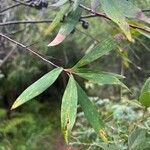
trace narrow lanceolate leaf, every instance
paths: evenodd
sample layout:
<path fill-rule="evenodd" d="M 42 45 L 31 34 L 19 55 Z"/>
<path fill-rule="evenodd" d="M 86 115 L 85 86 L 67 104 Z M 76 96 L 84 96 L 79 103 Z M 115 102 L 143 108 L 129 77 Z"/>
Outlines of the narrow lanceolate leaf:
<path fill-rule="evenodd" d="M 139 99 L 139 100 L 143 106 L 144 104 L 145 107 L 149 107 L 150 105 L 150 77 L 146 80 L 145 84 L 144 84 L 142 89 L 141 92 Z"/>
<path fill-rule="evenodd" d="M 77 69 L 73 71 L 75 72 L 75 74 L 79 75 L 81 77 L 90 81 L 99 85 L 111 84 L 112 85 L 121 85 L 121 86 L 126 88 L 129 89 L 116 77 L 118 76 L 119 78 L 122 77 L 116 74 L 110 73 L 108 72 L 98 71 L 87 69 Z"/>
<path fill-rule="evenodd" d="M 46 74 L 30 86 L 20 95 L 14 103 L 11 109 L 14 109 L 26 102 L 37 96 L 47 89 L 47 88 L 53 84 L 58 77 L 60 73 L 61 73 L 63 69 L 61 68 L 57 68 L 53 70 Z"/>
<path fill-rule="evenodd" d="M 129 18 L 133 18 L 138 19 L 144 21 L 148 23 L 150 23 L 150 18 L 145 15 L 141 10 L 142 9 L 140 9 L 136 6 L 130 1 L 124 0 L 117 0 L 113 2 L 117 3 L 115 4 L 118 8 L 118 10 L 122 12 L 124 16 L 128 17 Z"/>
<path fill-rule="evenodd" d="M 116 4 L 116 0 L 110 0 L 112 1 L 108 0 L 100 0 L 100 2 L 102 5 L 104 11 L 109 18 L 119 25 L 120 28 L 122 29 L 129 41 L 133 41 L 132 40 L 129 27 L 128 22 L 127 24 L 126 19 L 124 15 L 121 10 L 118 9 L 118 4 Z"/>
<path fill-rule="evenodd" d="M 77 103 L 78 97 L 76 83 L 72 75 L 71 75 L 69 79 L 69 81 L 63 96 L 61 110 L 61 127 L 66 141 L 68 144 L 68 140 L 70 136 L 70 134 L 75 122 L 77 110 Z"/>
<path fill-rule="evenodd" d="M 83 111 L 88 121 L 99 136 L 106 142 L 108 142 L 107 140 L 106 133 L 104 129 L 105 126 L 103 121 L 97 110 L 95 106 L 89 99 L 85 92 L 83 90 L 78 84 L 79 83 L 75 83 L 77 84 L 78 96 L 79 104 L 80 104 Z"/>
<path fill-rule="evenodd" d="M 79 21 L 81 14 L 81 9 L 79 6 L 76 10 L 72 10 L 65 19 L 64 22 L 61 27 L 56 37 L 55 38 L 48 46 L 54 46 L 60 44 L 71 32 L 75 27 Z"/>
<path fill-rule="evenodd" d="M 59 0 L 58 2 L 51 5 L 49 6 L 58 7 L 59 7 L 63 5 L 70 0 Z"/>
<path fill-rule="evenodd" d="M 107 53 L 116 48 L 116 41 L 114 39 L 110 38 L 109 38 L 107 39 L 106 39 L 100 43 L 95 47 L 90 50 L 90 52 L 89 52 L 84 56 L 79 61 L 73 68 L 75 68 L 83 66 L 88 64 L 101 57 L 104 55 L 109 54 Z"/>
<path fill-rule="evenodd" d="M 60 23 L 63 19 L 64 15 L 66 14 L 69 9 L 70 5 L 69 4 L 65 6 L 59 11 L 54 19 L 50 25 L 46 30 L 45 33 L 45 35 L 50 34 Z"/>

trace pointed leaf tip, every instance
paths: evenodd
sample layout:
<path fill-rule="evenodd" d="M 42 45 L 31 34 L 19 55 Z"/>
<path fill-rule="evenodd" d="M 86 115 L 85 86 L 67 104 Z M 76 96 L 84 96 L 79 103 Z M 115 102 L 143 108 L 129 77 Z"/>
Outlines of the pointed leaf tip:
<path fill-rule="evenodd" d="M 11 110 L 14 109 L 30 100 L 37 96 L 47 89 L 47 88 L 53 84 L 58 77 L 60 73 L 61 73 L 63 69 L 61 68 L 57 68 L 55 69 L 54 69 L 48 73 L 46 74 L 38 80 L 31 85 L 24 91 L 23 92 L 17 99 L 14 103 L 11 108 Z"/>
<path fill-rule="evenodd" d="M 70 137 L 71 131 L 74 125 L 76 117 L 77 109 L 78 97 L 76 83 L 73 76 L 71 74 L 65 91 L 62 99 L 61 112 L 61 126 L 64 136 L 66 142 L 67 144 Z"/>
<path fill-rule="evenodd" d="M 54 46 L 59 44 L 64 41 L 67 36 L 70 35 L 70 34 L 73 30 L 79 21 L 82 11 L 83 10 L 79 7 L 78 7 L 74 10 L 73 10 L 69 13 L 68 14 L 65 18 L 65 19 L 62 25 L 61 26 L 61 27 L 56 37 L 55 38 L 48 46 Z"/>
<path fill-rule="evenodd" d="M 63 41 L 65 41 L 63 40 L 67 37 L 61 33 L 58 33 L 54 40 L 49 44 L 47 45 L 50 46 L 55 46 L 59 44 Z"/>
<path fill-rule="evenodd" d="M 20 105 L 22 104 L 17 103 L 20 101 L 17 99 L 12 106 L 10 110 L 12 110 L 16 108 Z"/>

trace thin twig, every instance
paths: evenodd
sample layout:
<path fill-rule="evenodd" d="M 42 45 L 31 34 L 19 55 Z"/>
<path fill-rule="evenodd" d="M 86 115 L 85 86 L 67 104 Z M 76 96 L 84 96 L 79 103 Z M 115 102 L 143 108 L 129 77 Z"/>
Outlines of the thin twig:
<path fill-rule="evenodd" d="M 12 25 L 17 24 L 30 24 L 45 23 L 50 23 L 53 21 L 51 20 L 38 20 L 34 21 L 30 20 L 28 21 L 24 21 L 20 20 L 22 21 L 12 21 L 8 22 L 0 23 L 0 26 Z M 112 20 L 104 14 L 102 13 L 94 13 L 92 10 L 91 12 L 95 14 L 91 15 L 89 15 L 81 17 L 81 19 L 85 18 L 98 17 L 103 17 L 107 19 Z M 143 28 L 136 25 L 130 24 L 129 25 L 130 27 L 134 29 L 139 29 L 145 31 L 145 32 L 149 32 L 150 34 L 150 29 L 148 28 Z M 88 9 L 84 6 L 85 7 L 82 7 L 87 9 L 85 10 L 90 10 L 90 8 Z"/>
<path fill-rule="evenodd" d="M 2 13 L 16 7 L 21 6 L 21 4 L 19 3 L 12 5 L 0 11 L 0 13 Z"/>
<path fill-rule="evenodd" d="M 21 24 L 31 24 L 44 23 L 50 23 L 53 21 L 51 20 L 38 20 L 34 21 L 30 20 L 28 21 L 23 20 L 19 21 L 12 21 L 1 23 L 0 22 L 0 26 L 12 25 Z"/>
<path fill-rule="evenodd" d="M 150 33 L 150 28 L 143 28 L 136 25 L 130 24 L 129 25 L 130 27 L 134 29 L 139 29 L 146 32 Z"/>
<path fill-rule="evenodd" d="M 21 24 L 33 24 L 46 23 L 50 23 L 54 20 L 50 20 L 46 19 L 48 20 L 34 20 L 36 21 L 30 20 L 21 20 L 11 21 L 0 23 L 0 26 L 12 25 Z M 94 15 L 89 15 L 81 17 L 81 19 L 89 18 L 93 17 L 97 17 Z"/>
<path fill-rule="evenodd" d="M 59 66 L 48 60 L 42 56 L 40 56 L 42 55 L 32 50 L 26 46 L 16 41 L 1 33 L 0 32 L 0 36 L 6 39 L 20 47 L 21 47 L 27 50 L 41 59 L 46 62 L 50 64 L 55 67 L 59 68 Z"/>
<path fill-rule="evenodd" d="M 29 6 L 30 8 L 30 4 L 28 4 L 19 0 L 13 0 L 13 1 L 25 6 Z"/>
<path fill-rule="evenodd" d="M 94 14 L 90 14 L 92 15 L 86 15 L 81 17 L 80 19 L 85 19 L 89 18 L 98 17 Z"/>

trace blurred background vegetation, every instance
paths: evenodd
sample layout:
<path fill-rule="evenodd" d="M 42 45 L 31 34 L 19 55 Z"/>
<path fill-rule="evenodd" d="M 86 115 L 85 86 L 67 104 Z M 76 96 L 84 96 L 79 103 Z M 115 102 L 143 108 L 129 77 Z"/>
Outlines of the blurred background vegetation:
<path fill-rule="evenodd" d="M 22 92 L 26 88 L 44 74 L 51 70 L 53 68 L 37 58 L 24 49 L 21 48 L 0 37 L 0 150 L 10 149 L 19 150 L 63 150 L 67 149 L 61 136 L 60 127 L 60 107 L 62 94 L 66 85 L 67 77 L 63 73 L 55 84 L 35 99 L 17 109 L 17 110 L 10 111 L 10 107 L 15 100 Z M 123 144 L 130 132 L 129 126 L 132 122 L 136 122 L 142 116 L 143 112 L 142 108 L 133 104 L 129 104 L 124 102 L 133 99 L 137 99 L 140 93 L 141 87 L 150 74 L 149 66 L 150 66 L 149 39 L 141 35 L 135 31 L 131 31 L 136 43 L 124 43 L 123 49 L 119 54 L 117 51 L 91 64 L 89 67 L 116 73 L 126 76 L 124 83 L 131 89 L 131 93 L 119 87 L 105 86 L 101 87 L 85 81 L 81 81 L 82 85 L 87 91 L 91 98 L 95 99 L 97 102 L 99 110 L 103 112 L 103 117 L 104 115 L 111 113 L 111 122 L 117 130 L 112 136 L 112 138 L 116 139 L 116 145 L 118 140 L 123 139 L 119 144 L 117 148 L 111 146 L 111 149 L 127 149 L 126 144 Z M 34 50 L 43 54 L 50 60 L 64 67 L 72 67 L 82 55 L 99 41 L 103 40 L 108 34 L 114 34 L 119 33 L 119 31 L 114 24 L 102 18 L 88 18 L 89 25 L 89 29 L 83 29 L 80 23 L 74 33 L 67 38 L 61 45 L 54 47 L 47 47 L 47 45 L 53 38 L 56 34 L 57 30 L 52 34 L 47 34 L 47 29 L 50 23 L 32 24 L 28 24 L 0 25 L 0 31 L 15 40 L 20 42 Z M 52 10 L 51 6 L 46 9 L 38 10 L 21 5 L 12 9 L 2 12 L 6 8 L 14 4 L 14 2 L 10 0 L 0 0 L 0 23 L 21 20 L 51 20 L 54 18 L 56 10 L 58 9 Z M 98 143 L 96 136 L 91 128 L 87 124 L 87 127 L 84 126 L 85 122 L 82 112 L 78 113 L 79 118 L 73 133 L 74 137 L 72 145 L 78 146 L 82 149 L 97 149 L 96 145 L 90 145 L 93 141 Z M 150 8 L 149 0 L 131 0 L 142 9 L 146 9 Z M 55 1 L 49 0 L 49 4 Z M 89 145 L 83 144 L 80 143 L 89 143 Z M 146 15 L 150 15 L 148 11 Z M 113 122 L 117 119 L 116 123 Z"/>

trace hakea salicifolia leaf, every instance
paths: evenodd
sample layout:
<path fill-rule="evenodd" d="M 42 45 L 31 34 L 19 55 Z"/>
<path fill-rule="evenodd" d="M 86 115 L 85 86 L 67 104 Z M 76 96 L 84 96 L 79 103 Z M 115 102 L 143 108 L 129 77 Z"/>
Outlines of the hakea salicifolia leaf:
<path fill-rule="evenodd" d="M 121 11 L 119 11 L 118 7 L 118 3 L 117 5 L 116 0 L 110 0 L 112 1 L 108 0 L 101 0 L 102 7 L 107 16 L 112 20 L 119 25 L 120 29 L 121 28 L 128 39 L 130 41 L 132 41 L 132 38 L 130 32 L 129 26 L 127 22 L 126 23 L 126 19 L 125 17 Z"/>
<path fill-rule="evenodd" d="M 76 83 L 73 76 L 71 75 L 70 75 L 68 83 L 66 88 L 62 99 L 61 112 L 61 128 L 64 135 L 64 137 L 67 144 L 70 138 L 71 131 L 74 125 L 76 117 L 77 111 L 77 105 L 78 99 L 77 88 Z"/>
<path fill-rule="evenodd" d="M 61 8 L 59 12 L 58 12 L 56 16 L 48 28 L 46 29 L 45 34 L 46 35 L 51 33 L 61 22 L 61 20 L 62 22 L 65 15 L 69 10 L 70 6 L 69 4 L 65 4 L 67 5 L 63 5 L 65 6 Z"/>
<path fill-rule="evenodd" d="M 117 48 L 117 43 L 115 39 L 111 37 L 108 36 L 107 38 L 102 41 L 93 48 L 84 56 L 77 62 L 73 68 L 78 68 L 86 65 L 89 64 L 99 58 L 107 54 L 111 51 Z"/>
<path fill-rule="evenodd" d="M 120 12 L 121 11 L 124 15 L 125 16 L 129 18 L 133 18 L 141 20 L 150 24 L 150 18 L 145 15 L 142 11 L 141 9 L 134 5 L 131 1 L 123 0 L 116 0 L 116 4 Z"/>
<path fill-rule="evenodd" d="M 94 70 L 83 68 L 77 68 L 73 70 L 74 73 L 81 77 L 94 83 L 100 85 L 119 85 L 129 90 L 126 85 L 125 85 L 119 80 L 122 79 L 125 77 L 117 74 L 102 71 Z"/>
<path fill-rule="evenodd" d="M 120 29 L 121 28 L 128 39 L 130 41 L 134 41 L 131 36 L 129 24 L 127 22 L 126 17 L 129 18 L 138 19 L 144 21 L 148 23 L 150 23 L 150 18 L 145 15 L 139 8 L 134 5 L 129 1 L 125 0 L 100 0 L 100 2 L 104 11 L 109 18 L 119 25 Z"/>
<path fill-rule="evenodd" d="M 60 68 L 57 68 L 53 70 L 46 74 L 34 83 L 27 88 L 17 99 L 14 103 L 11 109 L 14 109 L 23 104 L 32 99 L 40 94 L 53 84 L 58 77 L 62 71 L 64 69 Z"/>
<path fill-rule="evenodd" d="M 80 7 L 79 6 L 76 10 L 72 10 L 64 19 L 64 21 L 56 37 L 55 38 L 48 46 L 54 46 L 59 44 L 63 41 L 64 41 L 65 38 L 72 32 L 79 21 L 81 16 L 81 14 L 82 12 Z"/>
<path fill-rule="evenodd" d="M 108 143 L 107 135 L 105 129 L 105 124 L 99 112 L 98 112 L 96 107 L 93 102 L 90 101 L 90 100 L 84 91 L 77 82 L 76 82 L 78 94 L 78 100 L 81 107 L 83 111 L 86 118 L 97 134 L 97 135 L 101 137 L 102 140 L 106 143 Z"/>
<path fill-rule="evenodd" d="M 141 93 L 140 95 L 139 100 L 143 106 L 148 107 L 150 107 L 150 77 L 149 77 L 144 84 L 142 88 Z"/>
<path fill-rule="evenodd" d="M 77 111 L 77 104 L 79 100 L 79 105 L 80 105 L 84 113 L 86 118 L 91 125 L 95 131 L 101 138 L 104 142 L 108 143 L 107 135 L 105 129 L 105 125 L 102 118 L 101 117 L 100 113 L 97 110 L 95 105 L 91 102 L 86 94 L 76 81 L 75 81 L 73 76 L 71 75 L 70 75 L 68 83 L 63 96 L 61 108 L 61 126 L 64 137 L 66 142 L 69 143 L 70 135 L 75 122 Z"/>

